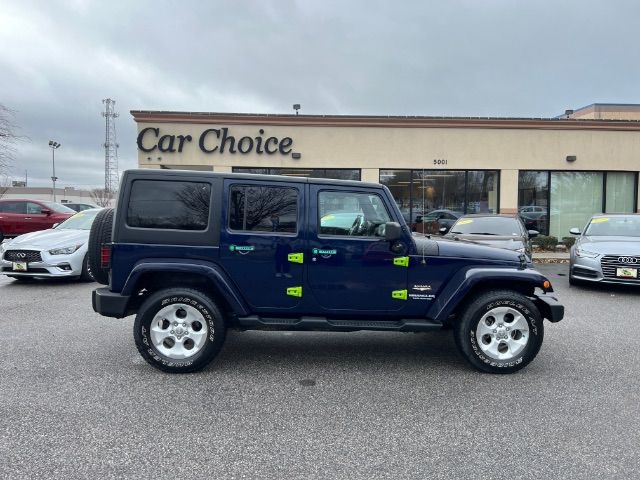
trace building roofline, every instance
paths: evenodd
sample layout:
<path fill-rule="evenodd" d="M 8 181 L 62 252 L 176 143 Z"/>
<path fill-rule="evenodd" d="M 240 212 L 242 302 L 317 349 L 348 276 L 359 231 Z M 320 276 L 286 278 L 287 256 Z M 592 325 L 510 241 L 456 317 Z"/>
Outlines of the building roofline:
<path fill-rule="evenodd" d="M 561 118 L 494 117 L 456 117 L 434 116 L 390 116 L 356 115 L 304 115 L 282 114 L 240 113 L 131 110 L 130 112 L 137 123 L 173 123 L 248 125 L 348 127 L 429 128 L 476 128 L 521 129 L 582 130 L 640 130 L 640 120 L 612 120 Z"/>

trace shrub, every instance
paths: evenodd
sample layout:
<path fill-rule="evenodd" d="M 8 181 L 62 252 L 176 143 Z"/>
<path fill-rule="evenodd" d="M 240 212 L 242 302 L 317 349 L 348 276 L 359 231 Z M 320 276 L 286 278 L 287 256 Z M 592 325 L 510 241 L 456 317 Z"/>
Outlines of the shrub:
<path fill-rule="evenodd" d="M 573 246 L 576 240 L 576 238 L 574 237 L 563 237 L 562 239 L 562 243 L 569 249 Z"/>
<path fill-rule="evenodd" d="M 550 236 L 540 235 L 532 240 L 532 244 L 540 246 L 543 250 L 551 250 L 551 251 L 555 250 L 557 243 L 558 245 L 558 239 L 554 236 Z"/>

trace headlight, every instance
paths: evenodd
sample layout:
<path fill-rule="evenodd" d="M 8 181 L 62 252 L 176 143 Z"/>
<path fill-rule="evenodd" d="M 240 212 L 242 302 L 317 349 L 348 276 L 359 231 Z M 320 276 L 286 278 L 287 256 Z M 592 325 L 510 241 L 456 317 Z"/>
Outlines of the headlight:
<path fill-rule="evenodd" d="M 49 250 L 49 254 L 54 255 L 72 254 L 73 253 L 79 249 L 82 245 L 82 244 L 78 245 L 66 247 L 65 247 Z"/>
<path fill-rule="evenodd" d="M 576 251 L 576 255 L 579 257 L 586 258 L 595 258 L 599 256 L 599 254 L 593 252 L 587 251 L 579 247 L 574 251 Z"/>
<path fill-rule="evenodd" d="M 1 244 L 0 245 L 0 258 L 2 255 L 5 251 L 5 244 L 3 243 Z"/>
<path fill-rule="evenodd" d="M 525 253 L 526 251 L 527 250 L 524 247 L 514 250 L 519 253 Z"/>

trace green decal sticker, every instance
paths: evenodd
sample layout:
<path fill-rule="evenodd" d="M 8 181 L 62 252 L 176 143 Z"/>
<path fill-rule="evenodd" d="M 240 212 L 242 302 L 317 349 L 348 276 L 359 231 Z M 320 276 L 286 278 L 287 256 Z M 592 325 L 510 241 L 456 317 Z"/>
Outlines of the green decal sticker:
<path fill-rule="evenodd" d="M 403 300 L 407 300 L 407 295 L 408 293 L 406 289 L 404 290 L 398 290 L 392 291 L 391 295 L 393 299 Z"/>
<path fill-rule="evenodd" d="M 398 257 L 393 259 L 393 264 L 397 266 L 408 267 L 409 265 L 409 257 L 407 256 L 403 257 Z"/>
<path fill-rule="evenodd" d="M 337 254 L 337 250 L 333 249 L 320 249 L 314 248 L 312 251 L 313 254 L 316 255 L 328 256 Z"/>
<path fill-rule="evenodd" d="M 290 253 L 292 254 L 288 254 L 288 260 L 289 262 L 302 264 L 304 260 L 304 254 L 302 253 Z"/>
<path fill-rule="evenodd" d="M 295 287 L 291 287 L 287 288 L 286 293 L 288 296 L 301 297 L 302 297 L 302 286 L 299 286 Z"/>
<path fill-rule="evenodd" d="M 255 246 L 244 246 L 230 245 L 228 249 L 232 252 L 246 253 L 251 252 L 255 250 Z"/>

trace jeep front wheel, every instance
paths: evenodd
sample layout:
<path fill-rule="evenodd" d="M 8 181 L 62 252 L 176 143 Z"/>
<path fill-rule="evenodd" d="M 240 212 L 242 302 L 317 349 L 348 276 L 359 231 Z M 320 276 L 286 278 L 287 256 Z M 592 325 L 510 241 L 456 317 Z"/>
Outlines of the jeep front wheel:
<path fill-rule="evenodd" d="M 148 363 L 161 370 L 171 373 L 188 373 L 200 370 L 207 366 L 221 349 L 225 338 L 225 324 L 221 312 L 212 300 L 200 291 L 180 288 L 173 288 L 156 292 L 149 297 L 140 308 L 134 323 L 134 338 L 138 351 Z"/>
<path fill-rule="evenodd" d="M 543 339 L 543 320 L 538 310 L 531 300 L 519 293 L 511 291 L 496 291 L 483 293 L 473 301 L 462 313 L 454 329 L 456 344 L 463 355 L 472 366 L 482 371 L 492 373 L 512 373 L 521 369 L 531 362 L 539 352 Z"/>

